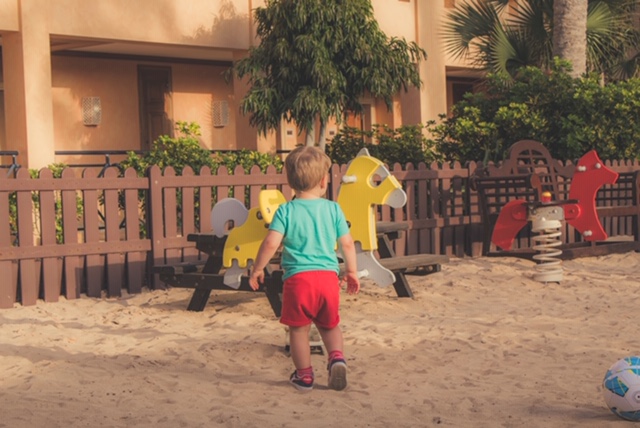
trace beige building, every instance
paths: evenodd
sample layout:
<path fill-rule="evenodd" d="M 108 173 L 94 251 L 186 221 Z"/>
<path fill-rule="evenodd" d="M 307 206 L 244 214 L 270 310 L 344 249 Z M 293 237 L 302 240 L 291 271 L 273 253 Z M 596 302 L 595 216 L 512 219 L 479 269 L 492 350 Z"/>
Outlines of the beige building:
<path fill-rule="evenodd" d="M 247 89 L 243 82 L 225 80 L 223 73 L 256 42 L 251 10 L 264 4 L 262 0 L 95 0 L 0 0 L 0 151 L 18 151 L 18 163 L 29 168 L 39 168 L 55 162 L 69 163 L 95 162 L 101 159 L 68 154 L 75 151 L 106 151 L 147 150 L 158 135 L 172 133 L 176 121 L 196 122 L 202 126 L 201 145 L 207 149 L 222 150 L 245 148 L 272 152 L 291 149 L 304 138 L 288 125 L 268 137 L 259 136 L 238 111 L 237 104 Z M 370 106 L 362 119 L 365 128 L 374 123 L 385 123 L 393 127 L 424 122 L 446 112 L 454 97 L 468 89 L 470 82 L 464 78 L 471 71 L 448 60 L 439 37 L 439 25 L 452 0 L 372 0 L 377 20 L 387 35 L 403 37 L 422 46 L 430 56 L 420 67 L 424 88 L 398 95 L 392 112 L 373 100 L 363 100 Z M 12 158 L 3 155 L 2 163 L 6 165 Z"/>

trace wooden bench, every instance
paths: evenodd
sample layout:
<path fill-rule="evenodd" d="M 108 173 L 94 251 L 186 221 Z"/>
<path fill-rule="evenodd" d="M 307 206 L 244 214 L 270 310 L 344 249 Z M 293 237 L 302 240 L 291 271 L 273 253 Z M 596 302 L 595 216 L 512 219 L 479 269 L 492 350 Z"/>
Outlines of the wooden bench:
<path fill-rule="evenodd" d="M 379 259 L 382 266 L 395 273 L 396 279 L 393 285 L 398 297 L 413 297 L 413 293 L 407 280 L 405 275 L 425 275 L 441 271 L 441 264 L 448 262 L 449 258 L 445 255 L 419 254 L 414 255 L 398 256 L 395 254 L 391 241 L 399 238 L 400 234 L 408 230 L 408 224 L 405 222 L 377 222 L 376 227 Z"/>
<path fill-rule="evenodd" d="M 499 165 L 488 165 L 470 179 L 471 188 L 477 191 L 480 212 L 484 227 L 483 245 L 482 254 L 487 256 L 498 255 L 508 255 L 529 258 L 536 254 L 531 248 L 531 233 L 529 224 L 516 236 L 515 249 L 506 251 L 496 249 L 491 242 L 491 238 L 499 212 L 506 202 L 517 199 L 533 202 L 539 201 L 542 192 L 549 191 L 552 195 L 552 200 L 561 201 L 567 200 L 575 165 L 564 165 L 551 157 L 550 153 L 541 143 L 531 140 L 525 140 L 515 143 L 510 149 L 507 159 Z M 638 227 L 640 220 L 640 171 L 623 171 L 615 184 L 603 186 L 596 195 L 597 213 L 610 238 L 603 242 L 584 242 L 579 234 L 568 225 L 563 228 L 564 242 L 560 249 L 564 252 L 560 258 L 567 259 L 577 257 L 640 250 Z"/>

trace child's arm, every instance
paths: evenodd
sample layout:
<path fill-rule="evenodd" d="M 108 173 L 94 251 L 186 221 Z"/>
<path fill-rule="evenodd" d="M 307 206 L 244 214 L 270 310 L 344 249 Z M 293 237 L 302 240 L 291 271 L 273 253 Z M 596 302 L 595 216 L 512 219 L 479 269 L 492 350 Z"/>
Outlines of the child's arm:
<path fill-rule="evenodd" d="M 283 238 L 283 234 L 273 230 L 269 230 L 268 234 L 262 242 L 252 268 L 249 283 L 253 290 L 257 290 L 264 279 L 264 269 L 275 254 L 281 243 Z"/>
<path fill-rule="evenodd" d="M 347 292 L 350 294 L 355 294 L 359 292 L 360 288 L 360 284 L 357 273 L 357 269 L 355 245 L 352 237 L 349 232 L 338 239 L 344 257 L 345 267 L 345 274 L 343 278 L 347 283 Z"/>

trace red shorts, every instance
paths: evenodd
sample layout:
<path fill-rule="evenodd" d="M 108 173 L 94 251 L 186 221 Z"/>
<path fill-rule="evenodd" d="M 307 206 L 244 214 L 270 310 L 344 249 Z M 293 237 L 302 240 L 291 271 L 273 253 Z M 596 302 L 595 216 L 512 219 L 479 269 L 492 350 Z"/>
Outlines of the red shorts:
<path fill-rule="evenodd" d="M 293 327 L 299 327 L 314 323 L 320 328 L 331 329 L 337 326 L 340 320 L 339 314 L 340 284 L 337 274 L 333 271 L 309 271 L 295 274 L 284 281 L 282 299 L 281 323 Z"/>

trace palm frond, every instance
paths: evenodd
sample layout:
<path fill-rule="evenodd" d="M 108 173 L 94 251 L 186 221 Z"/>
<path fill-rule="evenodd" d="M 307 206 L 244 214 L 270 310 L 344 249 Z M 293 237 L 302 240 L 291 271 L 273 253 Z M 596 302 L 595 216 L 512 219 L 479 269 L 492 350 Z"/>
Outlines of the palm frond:
<path fill-rule="evenodd" d="M 636 54 L 629 58 L 625 59 L 617 64 L 609 70 L 609 75 L 611 79 L 616 80 L 625 80 L 636 77 L 640 77 L 640 53 L 636 53 Z"/>
<path fill-rule="evenodd" d="M 519 65 L 533 65 L 547 69 L 552 66 L 553 0 L 466 0 L 450 12 L 443 28 L 443 36 L 446 50 L 455 57 L 465 59 L 475 65 L 488 70 L 510 70 Z M 640 0 L 588 0 L 587 35 L 587 65 L 589 70 L 608 74 L 618 70 L 627 70 L 616 75 L 626 75 L 633 71 L 635 53 L 640 51 L 640 28 L 636 22 L 640 13 Z"/>
<path fill-rule="evenodd" d="M 467 57 L 470 55 L 471 47 L 475 44 L 485 44 L 495 25 L 499 24 L 500 20 L 497 12 L 490 2 L 485 2 L 481 0 L 471 0 L 461 5 L 448 14 L 446 21 L 443 28 L 443 36 L 445 44 L 445 49 L 456 58 Z"/>
<path fill-rule="evenodd" d="M 490 70 L 495 73 L 501 73 L 509 75 L 513 75 L 519 68 L 530 65 L 536 65 L 536 59 L 527 40 L 525 33 L 512 29 L 504 29 L 501 27 L 496 29 L 492 37 L 492 44 L 493 48 L 490 55 Z"/>
<path fill-rule="evenodd" d="M 625 64 L 627 55 L 630 50 L 637 49 L 640 38 L 638 31 L 634 26 L 633 17 L 633 12 L 638 1 L 620 0 L 595 0 L 590 3 L 587 21 L 587 61 L 588 67 L 591 71 L 620 73 L 612 71 L 628 68 L 633 62 Z"/>

